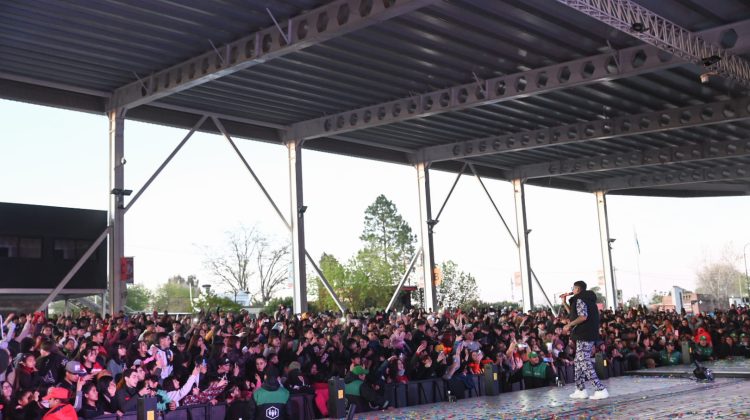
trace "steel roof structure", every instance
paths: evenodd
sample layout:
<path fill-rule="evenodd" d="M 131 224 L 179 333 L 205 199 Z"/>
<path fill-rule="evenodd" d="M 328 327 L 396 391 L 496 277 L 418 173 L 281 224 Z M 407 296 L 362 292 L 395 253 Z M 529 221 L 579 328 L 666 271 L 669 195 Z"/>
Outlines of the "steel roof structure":
<path fill-rule="evenodd" d="M 125 0 L 22 1 L 0 3 L 0 97 L 94 113 L 121 112 L 130 119 L 190 129 L 202 115 L 210 117 L 199 129 L 219 133 L 222 123 L 227 135 L 341 154 L 458 172 L 467 163 L 483 176 L 576 191 L 679 197 L 742 195 L 750 194 L 750 63 L 750 6 L 743 0 L 313 0 Z"/>
<path fill-rule="evenodd" d="M 470 161 L 485 175 L 503 180 L 522 175 L 532 184 L 586 191 L 604 188 L 613 193 L 673 196 L 730 195 L 747 194 L 750 154 L 747 107 L 744 83 L 717 75 L 700 84 L 699 76 L 711 70 L 641 41 L 633 29 L 619 30 L 561 2 L 546 0 L 343 0 L 213 1 L 191 0 L 70 1 L 40 0 L 0 4 L 0 97 L 98 113 L 120 105 L 131 107 L 127 118 L 189 128 L 200 113 L 219 116 L 235 136 L 280 143 L 289 136 L 306 139 L 305 148 L 408 164 L 422 156 L 435 161 L 432 168 L 457 170 L 457 160 Z M 750 7 L 741 0 L 712 1 L 709 8 L 700 0 L 638 0 L 641 5 L 743 60 L 750 51 Z M 683 158 L 675 156 L 681 148 L 691 149 Z M 704 104 L 715 104 L 703 115 Z"/>

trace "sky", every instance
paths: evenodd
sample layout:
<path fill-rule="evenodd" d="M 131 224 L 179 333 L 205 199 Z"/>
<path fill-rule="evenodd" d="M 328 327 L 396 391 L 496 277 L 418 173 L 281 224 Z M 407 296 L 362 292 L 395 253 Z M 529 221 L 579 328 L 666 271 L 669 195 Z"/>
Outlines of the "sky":
<path fill-rule="evenodd" d="M 135 281 L 154 288 L 174 275 L 196 275 L 202 283 L 217 283 L 203 265 L 207 254 L 223 249 L 227 234 L 243 226 L 255 226 L 279 242 L 286 240 L 286 229 L 228 143 L 221 136 L 196 133 L 125 216 L 125 255 L 135 257 Z M 608 195 L 609 221 L 617 283 L 627 299 L 642 292 L 649 296 L 677 285 L 690 290 L 696 288 L 696 271 L 706 262 L 721 259 L 725 248 L 742 257 L 743 246 L 750 241 L 750 197 L 696 198 L 613 197 Z M 8 202 L 106 210 L 108 206 L 108 122 L 105 116 L 0 100 L 0 164 L 4 178 L 0 188 L 0 202 Z M 304 150 L 303 159 L 306 240 L 309 253 L 317 259 L 324 251 L 345 262 L 359 250 L 365 208 L 381 193 L 391 199 L 417 235 L 419 231 L 417 179 L 414 167 Z M 602 265 L 595 198 L 593 194 L 526 186 L 526 198 L 531 264 L 547 293 L 557 295 L 579 279 L 593 284 Z M 476 277 L 480 294 L 484 301 L 520 300 L 521 292 L 511 287 L 513 274 L 518 270 L 518 252 L 476 179 L 463 175 L 435 229 L 434 241 L 436 262 L 451 260 Z M 125 128 L 125 187 L 137 192 L 188 131 L 126 120 Z M 283 146 L 237 138 L 237 145 L 285 215 L 289 212 L 287 152 Z M 514 204 L 511 184 L 504 181 L 484 180 L 502 214 L 515 234 Z M 431 174 L 433 216 L 438 211 L 456 175 L 434 170 Z M 640 255 L 635 244 L 636 231 L 640 245 Z M 736 268 L 745 271 L 741 259 Z"/>

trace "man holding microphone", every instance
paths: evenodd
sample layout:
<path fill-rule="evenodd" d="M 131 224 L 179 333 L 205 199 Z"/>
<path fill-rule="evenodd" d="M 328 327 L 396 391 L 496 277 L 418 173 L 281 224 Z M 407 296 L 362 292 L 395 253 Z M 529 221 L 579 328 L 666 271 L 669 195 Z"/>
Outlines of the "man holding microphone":
<path fill-rule="evenodd" d="M 586 282 L 576 281 L 572 293 L 565 293 L 560 296 L 569 316 L 569 323 L 564 326 L 563 331 L 571 332 L 571 337 L 576 343 L 575 366 L 575 381 L 577 390 L 569 396 L 574 399 L 591 399 L 595 400 L 608 398 L 609 394 L 607 390 L 598 378 L 591 360 L 592 352 L 595 342 L 600 339 L 599 332 L 599 313 L 594 292 L 587 290 Z M 590 398 L 584 384 L 591 380 L 596 390 Z M 566 298 L 572 295 L 570 303 L 566 302 Z"/>

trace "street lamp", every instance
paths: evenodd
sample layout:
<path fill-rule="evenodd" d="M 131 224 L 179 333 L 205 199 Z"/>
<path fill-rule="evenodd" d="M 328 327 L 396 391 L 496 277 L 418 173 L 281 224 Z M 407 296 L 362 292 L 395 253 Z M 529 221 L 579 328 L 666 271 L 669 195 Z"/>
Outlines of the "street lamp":
<path fill-rule="evenodd" d="M 201 287 L 205 288 L 206 294 L 207 295 L 209 295 L 210 290 L 211 286 L 210 284 L 205 284 Z"/>

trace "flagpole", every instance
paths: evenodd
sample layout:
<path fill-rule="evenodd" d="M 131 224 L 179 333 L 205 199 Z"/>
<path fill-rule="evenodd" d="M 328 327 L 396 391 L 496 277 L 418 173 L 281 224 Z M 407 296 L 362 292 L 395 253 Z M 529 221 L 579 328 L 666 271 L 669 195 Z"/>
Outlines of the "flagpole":
<path fill-rule="evenodd" d="M 639 283 L 640 294 L 639 295 L 639 301 L 641 305 L 645 305 L 644 300 L 643 292 L 641 275 L 640 266 L 640 246 L 636 230 L 634 226 L 634 235 L 637 254 L 636 256 L 637 260 L 637 272 Z"/>

